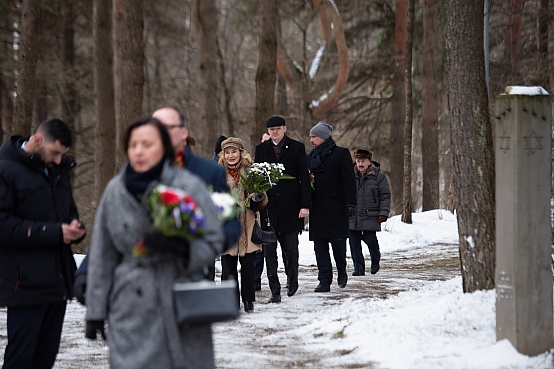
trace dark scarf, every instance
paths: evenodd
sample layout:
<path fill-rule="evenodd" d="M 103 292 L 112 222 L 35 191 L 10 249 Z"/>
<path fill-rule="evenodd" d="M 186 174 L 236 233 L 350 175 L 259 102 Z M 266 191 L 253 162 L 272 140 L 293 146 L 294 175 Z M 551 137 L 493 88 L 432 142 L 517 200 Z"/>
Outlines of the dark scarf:
<path fill-rule="evenodd" d="M 129 164 L 125 173 L 125 185 L 127 189 L 136 199 L 140 201 L 142 196 L 150 184 L 151 182 L 160 180 L 165 161 L 163 158 L 159 163 L 147 171 L 142 173 L 137 173 Z"/>
<path fill-rule="evenodd" d="M 332 138 L 330 137 L 318 146 L 311 151 L 310 156 L 310 160 L 309 167 L 310 171 L 314 174 L 320 173 L 324 171 L 323 161 L 331 152 L 336 146 L 336 144 Z"/>

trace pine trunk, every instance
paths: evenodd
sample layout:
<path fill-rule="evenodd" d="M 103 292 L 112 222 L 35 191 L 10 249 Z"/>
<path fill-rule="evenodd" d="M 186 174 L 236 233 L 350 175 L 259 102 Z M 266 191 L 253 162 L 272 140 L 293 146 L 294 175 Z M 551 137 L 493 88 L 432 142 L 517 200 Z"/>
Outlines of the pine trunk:
<path fill-rule="evenodd" d="M 95 185 L 97 198 L 100 198 L 106 185 L 116 172 L 115 154 L 116 144 L 114 139 L 116 135 L 113 69 L 112 28 L 112 5 L 111 0 L 94 0 L 93 19 L 94 53 L 94 86 L 96 98 L 97 131 L 96 140 L 95 161 L 97 172 Z"/>
<path fill-rule="evenodd" d="M 219 14 L 215 0 L 196 0 L 195 2 L 193 22 L 198 42 L 199 77 L 202 98 L 203 112 L 201 121 L 193 133 L 198 139 L 198 144 L 201 153 L 206 156 L 213 154 L 213 145 L 220 134 L 219 122 L 218 89 L 217 50 L 218 26 L 218 20 Z"/>
<path fill-rule="evenodd" d="M 412 218 L 411 214 L 412 210 L 411 185 L 412 138 L 413 118 L 412 83 L 412 58 L 413 36 L 414 8 L 414 4 L 415 0 L 407 0 L 407 21 L 406 54 L 405 64 L 406 68 L 405 75 L 405 85 L 406 107 L 404 142 L 404 171 L 403 188 L 402 211 L 402 222 L 412 224 Z"/>
<path fill-rule="evenodd" d="M 438 38 L 438 17 L 437 13 L 438 7 L 437 0 L 423 0 L 423 55 L 422 78 L 422 164 L 423 179 L 422 200 L 422 210 L 425 211 L 439 208 L 440 189 L 439 188 L 439 145 L 437 121 L 437 92 L 436 81 Z"/>
<path fill-rule="evenodd" d="M 406 0 L 396 0 L 395 19 L 395 34 L 396 44 L 395 48 L 394 73 L 392 84 L 393 89 L 393 93 L 391 101 L 391 130 L 390 134 L 391 140 L 390 147 L 390 184 L 392 195 L 392 208 L 393 214 L 402 214 L 402 194 L 404 171 L 403 155 L 404 143 L 405 101 L 405 67 L 406 45 L 406 19 L 407 15 Z"/>
<path fill-rule="evenodd" d="M 253 130 L 250 138 L 251 142 L 252 152 L 255 147 L 260 141 L 262 134 L 267 131 L 264 123 L 273 115 L 274 109 L 274 105 L 276 78 L 277 34 L 277 6 L 275 0 L 262 0 L 261 5 L 259 9 L 260 13 L 259 22 L 260 31 L 259 44 L 259 62 L 256 77 L 256 98 L 254 114 Z"/>
<path fill-rule="evenodd" d="M 35 81 L 36 68 L 38 56 L 38 38 L 41 0 L 23 0 L 21 15 L 21 22 L 20 47 L 18 55 L 19 68 L 18 73 L 17 86 L 13 122 L 13 134 L 17 134 L 26 136 L 31 134 L 31 127 L 32 123 Z"/>
<path fill-rule="evenodd" d="M 459 235 L 461 268 L 464 292 L 494 288 L 495 256 L 495 163 L 484 66 L 483 39 L 483 1 L 447 0 L 447 33 L 446 46 L 448 90 L 452 140 L 455 198 Z"/>

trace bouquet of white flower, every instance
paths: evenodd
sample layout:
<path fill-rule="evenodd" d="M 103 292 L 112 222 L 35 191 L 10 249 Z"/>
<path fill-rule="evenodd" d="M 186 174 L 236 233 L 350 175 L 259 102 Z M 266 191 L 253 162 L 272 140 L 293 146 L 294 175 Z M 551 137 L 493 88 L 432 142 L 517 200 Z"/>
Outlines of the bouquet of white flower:
<path fill-rule="evenodd" d="M 246 176 L 241 175 L 240 182 L 250 195 L 252 193 L 260 194 L 264 193 L 277 184 L 278 181 L 282 179 L 293 179 L 296 177 L 284 174 L 285 167 L 279 163 L 270 163 L 265 162 L 261 163 L 254 163 L 249 169 L 248 167 Z M 245 199 L 245 205 L 249 206 L 250 202 L 250 198 Z"/>

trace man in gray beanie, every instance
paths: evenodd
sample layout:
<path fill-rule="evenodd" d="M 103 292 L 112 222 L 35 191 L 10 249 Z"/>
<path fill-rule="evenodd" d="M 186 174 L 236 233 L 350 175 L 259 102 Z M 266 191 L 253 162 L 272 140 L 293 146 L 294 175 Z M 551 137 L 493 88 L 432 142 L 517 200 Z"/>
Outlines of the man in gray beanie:
<path fill-rule="evenodd" d="M 310 216 L 309 239 L 314 242 L 314 248 L 318 269 L 319 285 L 315 288 L 315 292 L 329 292 L 333 277 L 332 265 L 329 250 L 329 242 L 331 245 L 338 274 L 337 282 L 340 288 L 344 288 L 347 284 L 346 261 L 346 240 L 349 235 L 349 216 L 355 215 L 356 197 L 356 182 L 352 160 L 348 149 L 337 146 L 331 136 L 332 126 L 324 122 L 320 122 L 310 130 L 310 142 L 314 148 L 307 157 L 309 170 L 313 179 L 312 194 L 312 205 Z"/>

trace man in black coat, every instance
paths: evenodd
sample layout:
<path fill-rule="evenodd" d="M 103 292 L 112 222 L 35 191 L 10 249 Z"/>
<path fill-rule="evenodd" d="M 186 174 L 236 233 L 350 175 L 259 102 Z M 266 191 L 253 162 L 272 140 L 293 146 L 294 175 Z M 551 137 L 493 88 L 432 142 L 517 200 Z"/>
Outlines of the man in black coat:
<path fill-rule="evenodd" d="M 79 222 L 77 209 L 72 195 L 69 174 L 75 165 L 74 161 L 64 155 L 72 144 L 71 132 L 65 123 L 58 119 L 51 119 L 42 123 L 32 137 L 11 136 L 0 148 L 0 306 L 7 306 L 7 327 L 8 343 L 5 350 L 3 368 L 51 368 L 54 364 L 59 347 L 67 300 L 72 298 L 75 266 L 70 244 L 81 240 L 86 232 L 84 226 Z"/>
<path fill-rule="evenodd" d="M 315 292 L 329 292 L 333 277 L 332 266 L 329 251 L 329 243 L 331 244 L 338 274 L 338 284 L 340 288 L 344 288 L 347 282 L 346 263 L 346 240 L 349 235 L 349 216 L 355 215 L 356 197 L 356 182 L 351 157 L 348 149 L 337 146 L 331 136 L 332 126 L 324 122 L 320 122 L 310 130 L 310 141 L 314 148 L 308 156 L 308 166 L 313 177 L 312 202 L 312 209 L 310 217 L 309 232 L 310 240 L 314 241 L 314 247 L 318 268 L 319 285 L 315 288 Z"/>
<path fill-rule="evenodd" d="M 285 268 L 289 283 L 287 293 L 289 297 L 294 295 L 298 288 L 298 261 L 299 257 L 298 244 L 298 234 L 303 230 L 304 218 L 310 214 L 310 185 L 304 144 L 292 139 L 286 135 L 286 129 L 285 119 L 276 115 L 266 122 L 270 139 L 256 146 L 255 155 L 255 162 L 281 163 L 285 168 L 284 173 L 296 178 L 294 179 L 283 179 L 267 192 L 269 202 L 266 208 L 273 228 L 283 251 Z M 264 252 L 266 260 L 267 273 L 272 296 L 269 302 L 277 303 L 281 301 L 280 292 L 280 284 L 277 273 L 277 243 L 264 245 Z"/>

